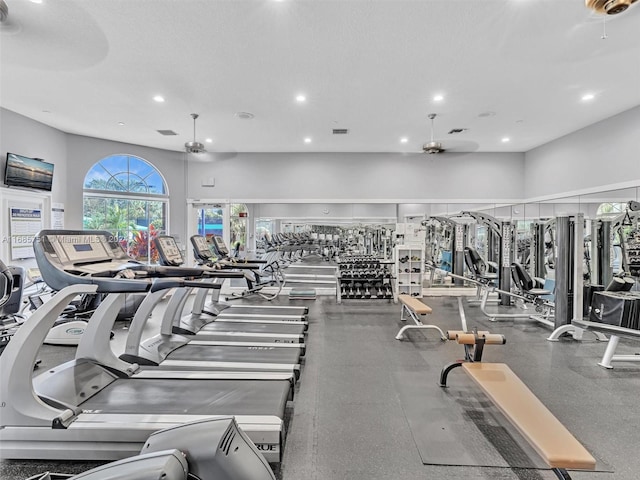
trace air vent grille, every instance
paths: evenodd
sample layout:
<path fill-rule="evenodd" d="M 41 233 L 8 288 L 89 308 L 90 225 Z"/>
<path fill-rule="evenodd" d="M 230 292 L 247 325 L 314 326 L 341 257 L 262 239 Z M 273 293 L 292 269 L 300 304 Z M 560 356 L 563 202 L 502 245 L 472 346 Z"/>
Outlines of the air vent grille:
<path fill-rule="evenodd" d="M 175 131 L 171 130 L 157 130 L 158 133 L 165 136 L 174 136 L 178 135 Z"/>
<path fill-rule="evenodd" d="M 349 133 L 349 130 L 347 129 L 333 129 L 332 132 L 335 135 L 345 135 Z"/>
<path fill-rule="evenodd" d="M 453 134 L 459 134 L 464 132 L 468 130 L 467 128 L 454 128 L 449 131 L 448 134 L 452 135 Z"/>
<path fill-rule="evenodd" d="M 225 456 L 228 456 L 231 448 L 232 443 L 236 435 L 235 429 L 229 428 L 223 437 L 220 444 L 220 449 L 224 452 Z"/>

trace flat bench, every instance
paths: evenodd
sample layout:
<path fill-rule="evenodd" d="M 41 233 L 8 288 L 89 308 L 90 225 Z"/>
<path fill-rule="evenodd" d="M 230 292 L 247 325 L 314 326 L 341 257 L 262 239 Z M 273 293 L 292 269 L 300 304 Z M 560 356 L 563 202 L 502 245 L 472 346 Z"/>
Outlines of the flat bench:
<path fill-rule="evenodd" d="M 433 309 L 417 298 L 404 294 L 399 294 L 398 299 L 402 304 L 400 321 L 406 321 L 405 312 L 412 319 L 415 324 L 403 326 L 395 337 L 395 338 L 399 340 L 403 338 L 405 331 L 412 329 L 432 329 L 438 331 L 442 340 L 446 340 L 447 338 L 442 330 L 435 325 L 423 324 L 421 320 L 421 317 L 432 313 Z"/>
<path fill-rule="evenodd" d="M 467 362 L 460 364 L 462 368 L 530 444 L 561 480 L 571 479 L 566 469 L 595 470 L 597 462 L 584 447 L 544 405 L 515 374 L 506 364 L 500 363 Z"/>

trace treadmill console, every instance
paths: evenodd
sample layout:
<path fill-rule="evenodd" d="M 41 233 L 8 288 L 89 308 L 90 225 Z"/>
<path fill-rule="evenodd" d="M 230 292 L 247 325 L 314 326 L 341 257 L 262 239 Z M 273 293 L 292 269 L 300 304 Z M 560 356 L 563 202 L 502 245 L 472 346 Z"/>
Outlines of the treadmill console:
<path fill-rule="evenodd" d="M 214 248 L 218 254 L 222 257 L 229 257 L 229 251 L 222 237 L 218 235 L 214 235 L 211 237 Z"/>
<path fill-rule="evenodd" d="M 177 243 L 173 237 L 163 235 L 155 238 L 154 242 L 159 254 L 161 265 L 168 266 L 180 266 L 185 263 Z"/>
<path fill-rule="evenodd" d="M 40 243 L 49 261 L 66 271 L 76 271 L 88 274 L 94 274 L 110 270 L 116 270 L 126 268 L 133 265 L 137 265 L 124 251 L 120 245 L 109 232 L 88 231 L 84 232 L 66 232 L 46 231 L 35 239 Z"/>
<path fill-rule="evenodd" d="M 195 235 L 190 238 L 194 251 L 195 257 L 200 260 L 209 261 L 214 255 L 211 249 L 207 240 L 204 236 L 199 235 Z"/>
<path fill-rule="evenodd" d="M 0 260 L 0 306 L 4 305 L 9 299 L 13 290 L 13 277 L 10 272 L 8 267 Z"/>

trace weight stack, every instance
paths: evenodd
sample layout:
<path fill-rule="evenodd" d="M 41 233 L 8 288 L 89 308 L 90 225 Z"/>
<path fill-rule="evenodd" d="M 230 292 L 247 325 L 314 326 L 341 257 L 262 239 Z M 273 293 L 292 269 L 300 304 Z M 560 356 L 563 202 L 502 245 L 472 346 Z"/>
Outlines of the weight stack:
<path fill-rule="evenodd" d="M 639 322 L 640 312 L 640 296 L 635 292 L 594 292 L 593 297 L 590 316 L 591 321 L 637 330 L 640 326 Z"/>

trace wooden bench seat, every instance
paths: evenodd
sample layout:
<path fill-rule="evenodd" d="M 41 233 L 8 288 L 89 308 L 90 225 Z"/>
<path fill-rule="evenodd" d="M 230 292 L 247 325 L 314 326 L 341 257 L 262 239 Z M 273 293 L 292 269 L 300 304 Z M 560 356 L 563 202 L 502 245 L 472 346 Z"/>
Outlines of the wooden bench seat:
<path fill-rule="evenodd" d="M 582 445 L 527 387 L 505 363 L 463 363 L 461 367 L 492 401 L 497 407 L 556 473 L 561 478 L 570 478 L 567 476 L 562 476 L 555 470 L 574 469 L 595 470 L 596 461 Z"/>
<path fill-rule="evenodd" d="M 401 294 L 397 296 L 399 301 L 417 314 L 422 315 L 431 314 L 433 310 L 427 305 L 417 298 L 405 294 Z"/>
<path fill-rule="evenodd" d="M 438 331 L 442 340 L 446 340 L 447 339 L 443 331 L 438 326 L 423 324 L 421 320 L 421 316 L 431 314 L 433 310 L 419 299 L 405 294 L 400 294 L 397 299 L 402 303 L 401 316 L 401 321 L 406 321 L 405 312 L 408 313 L 409 317 L 414 321 L 415 325 L 406 325 L 401 328 L 395 338 L 399 340 L 403 338 L 405 331 L 409 329 L 432 329 Z"/>

